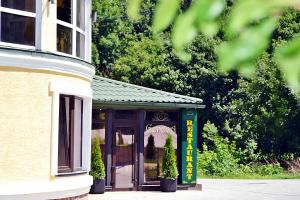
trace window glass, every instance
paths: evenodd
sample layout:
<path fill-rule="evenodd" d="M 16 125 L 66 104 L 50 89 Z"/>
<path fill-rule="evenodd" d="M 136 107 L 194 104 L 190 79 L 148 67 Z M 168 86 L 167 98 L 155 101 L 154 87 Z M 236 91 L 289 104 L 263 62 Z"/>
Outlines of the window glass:
<path fill-rule="evenodd" d="M 173 141 L 173 145 L 177 155 L 177 141 L 178 111 L 169 111 L 161 110 L 159 111 L 147 111 L 146 113 L 144 139 L 144 163 L 145 181 L 154 181 L 159 180 L 159 178 L 162 174 L 162 166 L 163 148 L 165 144 L 167 136 L 171 134 Z"/>
<path fill-rule="evenodd" d="M 145 181 L 154 181 L 159 180 L 159 178 L 162 174 L 162 162 L 164 147 L 166 140 L 167 136 L 170 135 L 172 136 L 173 144 L 174 148 L 177 154 L 177 142 L 176 125 L 169 126 L 163 125 L 155 125 L 149 124 L 145 126 L 144 139 L 144 163 Z"/>
<path fill-rule="evenodd" d="M 117 188 L 131 188 L 134 186 L 133 183 L 135 177 L 134 172 L 134 160 L 135 158 L 134 153 L 135 129 L 132 127 L 125 127 L 119 126 L 121 127 L 115 127 L 113 133 L 113 137 L 114 139 L 113 144 L 114 152 L 113 161 L 113 165 L 116 166 L 113 170 L 114 175 L 115 173 L 114 180 L 114 187 Z"/>
<path fill-rule="evenodd" d="M 105 142 L 105 111 L 97 109 L 93 109 L 92 114 L 92 138 L 94 138 L 98 135 L 99 136 L 101 152 L 102 154 L 102 158 L 105 163 L 105 157 L 106 153 Z"/>
<path fill-rule="evenodd" d="M 58 18 L 57 25 L 57 51 L 69 54 L 84 59 L 85 57 L 85 31 L 84 33 L 85 25 L 85 0 L 57 0 L 57 20 Z"/>
<path fill-rule="evenodd" d="M 2 12 L 1 13 L 1 41 L 4 42 L 14 43 L 19 44 L 26 45 L 30 45 L 34 46 L 35 44 L 35 18 L 27 17 L 8 13 Z"/>
<path fill-rule="evenodd" d="M 60 170 L 66 171 L 70 170 L 71 166 L 70 159 L 71 161 L 70 150 L 71 152 L 70 137 L 70 126 L 69 128 L 70 122 L 70 99 L 71 98 L 62 96 L 60 97 L 59 116 L 59 131 L 58 158 L 58 165 Z"/>
<path fill-rule="evenodd" d="M 58 24 L 57 27 L 57 51 L 65 53 L 72 54 L 72 29 Z"/>
<path fill-rule="evenodd" d="M 71 0 L 57 0 L 57 19 L 61 20 L 68 23 L 72 23 L 72 17 Z"/>
<path fill-rule="evenodd" d="M 77 169 L 81 169 L 82 163 L 82 100 L 77 98 L 75 98 L 74 103 L 75 107 L 74 105 L 74 166 L 75 170 Z"/>
<path fill-rule="evenodd" d="M 78 27 L 83 30 L 86 28 L 84 26 L 85 22 L 85 14 L 84 10 L 85 6 L 84 4 L 84 0 L 77 0 L 77 16 L 76 23 L 77 27 Z"/>
<path fill-rule="evenodd" d="M 84 35 L 78 32 L 76 32 L 76 56 L 81 58 L 84 59 L 85 49 L 85 45 L 84 47 L 85 42 L 85 40 L 84 42 L 85 38 Z"/>
<path fill-rule="evenodd" d="M 35 0 L 2 0 L 1 2 L 1 6 L 4 7 L 20 10 L 25 11 L 31 12 L 35 12 Z"/>

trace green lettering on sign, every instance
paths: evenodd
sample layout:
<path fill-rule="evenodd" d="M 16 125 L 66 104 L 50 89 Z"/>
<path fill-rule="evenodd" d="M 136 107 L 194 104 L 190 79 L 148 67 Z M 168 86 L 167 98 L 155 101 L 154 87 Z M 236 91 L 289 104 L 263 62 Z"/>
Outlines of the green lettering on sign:
<path fill-rule="evenodd" d="M 197 175 L 197 111 L 195 110 L 191 110 L 183 109 L 182 112 L 182 121 L 181 142 L 181 153 L 182 151 L 181 159 L 182 169 L 181 173 L 182 183 L 185 184 L 194 184 L 196 183 Z"/>

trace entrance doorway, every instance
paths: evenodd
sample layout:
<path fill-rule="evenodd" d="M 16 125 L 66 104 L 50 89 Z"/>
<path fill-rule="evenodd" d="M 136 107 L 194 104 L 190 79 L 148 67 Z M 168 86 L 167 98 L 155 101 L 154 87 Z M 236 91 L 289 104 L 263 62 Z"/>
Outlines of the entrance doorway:
<path fill-rule="evenodd" d="M 136 168 L 137 164 L 136 147 L 136 128 L 134 125 L 122 124 L 114 124 L 113 129 L 113 142 L 112 177 L 112 184 L 113 190 L 135 190 L 137 185 L 137 172 Z"/>
<path fill-rule="evenodd" d="M 147 184 L 159 184 L 159 178 L 162 174 L 162 162 L 164 147 L 168 135 L 171 135 L 173 142 L 173 146 L 177 155 L 177 146 L 178 120 L 179 122 L 178 116 L 178 112 L 174 111 L 147 111 L 146 116 L 144 136 L 144 174 L 145 172 L 144 181 Z"/>

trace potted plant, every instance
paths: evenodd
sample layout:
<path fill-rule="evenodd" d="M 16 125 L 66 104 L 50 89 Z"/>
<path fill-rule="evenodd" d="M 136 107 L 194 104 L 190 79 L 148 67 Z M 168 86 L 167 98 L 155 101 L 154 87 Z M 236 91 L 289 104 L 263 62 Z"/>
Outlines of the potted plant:
<path fill-rule="evenodd" d="M 92 141 L 91 163 L 91 168 L 90 175 L 93 176 L 93 184 L 91 187 L 90 193 L 95 194 L 103 194 L 105 190 L 105 170 L 104 165 L 102 159 L 101 151 L 100 146 L 99 136 L 96 136 Z"/>
<path fill-rule="evenodd" d="M 173 146 L 172 136 L 169 134 L 166 140 L 166 142 L 164 148 L 164 153 L 162 163 L 162 176 L 160 181 L 160 185 L 161 191 L 166 192 L 175 192 L 177 188 L 177 184 L 178 170 L 176 164 L 176 157 L 175 150 Z"/>

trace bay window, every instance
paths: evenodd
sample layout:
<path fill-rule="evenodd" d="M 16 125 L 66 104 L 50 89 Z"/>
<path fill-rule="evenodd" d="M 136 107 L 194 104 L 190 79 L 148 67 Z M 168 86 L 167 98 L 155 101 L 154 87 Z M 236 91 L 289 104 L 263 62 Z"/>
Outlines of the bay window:
<path fill-rule="evenodd" d="M 52 124 L 51 131 L 52 129 L 51 138 L 51 175 L 53 176 L 69 174 L 86 173 L 90 170 L 91 139 L 91 121 L 92 99 L 92 92 L 91 88 L 61 80 L 52 80 L 49 88 L 52 94 Z"/>
<path fill-rule="evenodd" d="M 0 25 L 1 29 L 0 34 L 0 44 L 4 45 L 8 45 L 15 46 L 20 45 L 35 46 L 35 40 L 36 8 L 36 0 L 0 0 Z"/>
<path fill-rule="evenodd" d="M 63 53 L 69 54 L 84 59 L 85 57 L 85 34 L 86 36 L 85 29 L 85 0 L 57 0 L 57 51 Z"/>
<path fill-rule="evenodd" d="M 60 95 L 59 100 L 59 120 L 58 143 L 58 173 L 67 173 L 74 172 L 82 170 L 82 126 L 83 100 L 80 98 L 75 96 L 65 95 Z"/>

